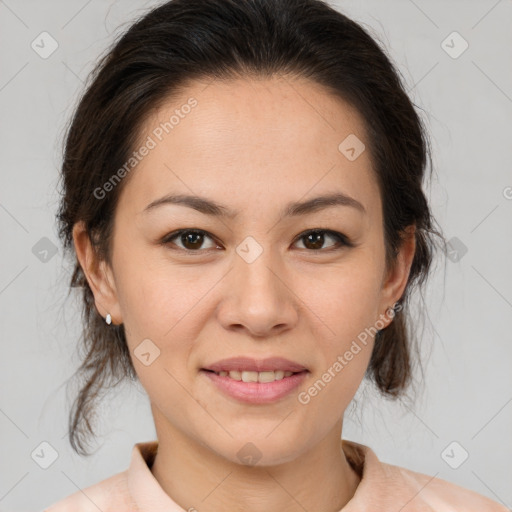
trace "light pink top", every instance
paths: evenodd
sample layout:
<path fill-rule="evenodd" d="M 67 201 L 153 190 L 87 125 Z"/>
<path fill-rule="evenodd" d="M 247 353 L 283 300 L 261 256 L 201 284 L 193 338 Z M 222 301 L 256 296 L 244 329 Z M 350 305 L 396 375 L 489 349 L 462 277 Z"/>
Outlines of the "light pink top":
<path fill-rule="evenodd" d="M 342 440 L 342 447 L 349 462 L 362 478 L 353 497 L 341 511 L 346 512 L 509 512 L 506 507 L 477 493 L 443 480 L 396 466 L 381 462 L 369 447 L 350 441 Z M 154 477 L 150 470 L 158 445 L 156 441 L 135 444 L 132 450 L 131 462 L 128 469 L 71 495 L 47 508 L 43 512 L 137 512 L 186 512 L 167 495 Z"/>

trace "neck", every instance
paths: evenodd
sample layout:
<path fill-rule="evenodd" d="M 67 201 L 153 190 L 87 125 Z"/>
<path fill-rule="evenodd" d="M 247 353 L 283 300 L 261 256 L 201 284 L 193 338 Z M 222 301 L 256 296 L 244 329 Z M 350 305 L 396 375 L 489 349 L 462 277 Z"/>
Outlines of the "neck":
<path fill-rule="evenodd" d="M 158 428 L 159 422 L 155 421 L 159 440 L 158 449 L 151 471 L 163 490 L 184 510 L 199 510 L 203 512 L 223 512 L 227 510 L 235 512 L 267 512 L 272 509 L 284 512 L 303 512 L 310 509 L 319 512 L 339 512 L 354 495 L 360 479 L 347 460 L 341 446 L 341 420 L 338 426 L 318 443 L 292 460 L 280 464 L 267 466 L 238 464 L 227 459 L 167 424 L 165 429 Z"/>

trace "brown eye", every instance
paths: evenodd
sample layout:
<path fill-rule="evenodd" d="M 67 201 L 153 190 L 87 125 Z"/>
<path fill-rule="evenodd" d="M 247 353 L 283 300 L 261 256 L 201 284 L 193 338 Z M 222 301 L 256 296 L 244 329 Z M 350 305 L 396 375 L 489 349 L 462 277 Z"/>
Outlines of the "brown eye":
<path fill-rule="evenodd" d="M 165 244 L 171 243 L 182 249 L 194 252 L 200 252 L 198 251 L 218 247 L 215 243 L 208 247 L 203 247 L 204 240 L 207 238 L 212 239 L 205 231 L 188 229 L 190 230 L 180 230 L 172 233 L 161 242 Z M 175 238 L 181 245 L 174 242 Z"/>
<path fill-rule="evenodd" d="M 299 240 L 304 240 L 303 244 L 305 248 L 314 251 L 321 251 L 327 237 L 333 239 L 337 242 L 327 247 L 327 250 L 341 246 L 349 246 L 351 245 L 345 235 L 334 231 L 316 229 L 318 230 L 311 230 L 300 236 Z"/>
<path fill-rule="evenodd" d="M 182 229 L 174 232 L 166 236 L 161 242 L 164 246 L 170 244 L 184 251 L 191 253 L 200 253 L 209 249 L 219 248 L 219 245 L 215 243 L 213 237 L 203 230 L 195 229 Z M 335 231 L 320 229 L 314 229 L 301 234 L 297 241 L 303 241 L 303 248 L 312 252 L 327 252 L 341 248 L 345 246 L 351 247 L 352 245 L 348 238 L 344 235 Z M 205 239 L 211 239 L 211 245 L 204 248 Z M 325 247 L 324 245 L 329 238 L 335 242 Z"/>

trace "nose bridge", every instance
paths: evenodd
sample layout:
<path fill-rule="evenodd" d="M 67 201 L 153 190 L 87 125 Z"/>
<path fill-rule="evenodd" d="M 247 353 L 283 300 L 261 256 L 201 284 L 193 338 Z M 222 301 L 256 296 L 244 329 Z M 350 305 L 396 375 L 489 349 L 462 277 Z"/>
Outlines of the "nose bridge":
<path fill-rule="evenodd" d="M 235 260 L 235 280 L 240 286 L 239 292 L 242 291 L 241 299 L 245 300 L 249 299 L 253 308 L 252 302 L 257 302 L 258 298 L 266 302 L 271 301 L 277 301 L 281 293 L 281 285 L 276 275 L 282 267 L 279 263 L 274 250 L 269 246 L 264 246 L 257 241 L 253 236 L 247 236 L 236 248 L 237 257 Z"/>
<path fill-rule="evenodd" d="M 264 247 L 253 237 L 247 237 L 237 246 L 232 269 L 229 279 L 229 292 L 224 304 L 222 318 L 223 323 L 231 325 L 241 325 L 253 334 L 263 335 L 269 334 L 271 329 L 289 327 L 296 322 L 297 315 L 293 302 L 293 296 L 285 284 L 284 267 L 280 264 L 278 254 L 269 247 Z"/>

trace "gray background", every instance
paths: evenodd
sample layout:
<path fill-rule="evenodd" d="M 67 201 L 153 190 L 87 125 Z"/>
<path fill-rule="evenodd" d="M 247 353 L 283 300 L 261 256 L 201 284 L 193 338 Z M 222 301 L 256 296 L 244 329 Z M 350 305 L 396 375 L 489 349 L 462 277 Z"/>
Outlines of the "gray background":
<path fill-rule="evenodd" d="M 435 215 L 455 250 L 450 259 L 439 261 L 426 295 L 429 322 L 419 332 L 426 368 L 424 393 L 420 393 L 414 409 L 386 402 L 363 383 L 356 396 L 357 408 L 346 413 L 343 437 L 371 446 L 381 460 L 454 482 L 512 507 L 512 337 L 511 333 L 512 303 L 512 181 L 510 145 L 512 105 L 512 1 L 353 0 L 333 4 L 369 29 L 382 42 L 400 68 L 414 102 L 425 111 L 421 114 L 431 132 L 436 176 L 428 192 Z M 74 391 L 65 386 L 80 362 L 75 352 L 80 320 L 76 299 L 66 300 L 69 265 L 63 261 L 54 218 L 58 199 L 56 191 L 63 130 L 94 61 L 115 35 L 155 2 L 80 0 L 42 1 L 0 1 L 0 70 L 1 154 L 0 221 L 2 243 L 0 275 L 0 319 L 2 356 L 0 360 L 0 511 L 37 510 L 127 468 L 134 442 L 156 439 L 148 401 L 140 384 L 125 386 L 105 399 L 100 410 L 103 419 L 98 452 L 84 460 L 73 453 L 66 438 L 68 405 Z M 59 43 L 56 51 L 44 60 L 30 45 L 45 30 Z M 44 442 L 51 443 L 59 457 L 45 470 L 30 455 Z M 456 31 L 470 44 L 460 56 L 463 40 L 449 34 Z M 456 469 L 449 466 L 460 462 L 464 449 L 470 457 Z"/>

